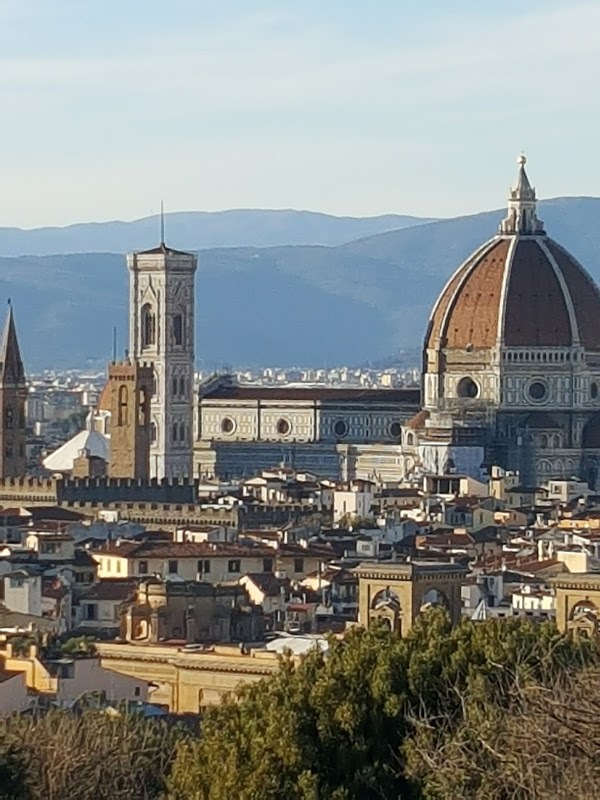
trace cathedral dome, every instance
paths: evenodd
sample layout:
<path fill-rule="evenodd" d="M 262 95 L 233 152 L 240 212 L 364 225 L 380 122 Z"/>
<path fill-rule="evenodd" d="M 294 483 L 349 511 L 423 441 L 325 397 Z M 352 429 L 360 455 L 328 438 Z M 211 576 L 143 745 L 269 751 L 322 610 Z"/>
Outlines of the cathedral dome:
<path fill-rule="evenodd" d="M 545 234 L 542 224 L 536 215 L 536 196 L 525 171 L 525 157 L 520 156 L 518 182 L 510 192 L 508 214 L 501 224 L 499 234 L 484 244 L 463 263 L 447 283 L 432 311 L 425 345 L 426 349 L 482 350 L 497 347 L 581 347 L 587 351 L 600 351 L 600 293 L 593 280 L 581 265 L 562 247 Z"/>

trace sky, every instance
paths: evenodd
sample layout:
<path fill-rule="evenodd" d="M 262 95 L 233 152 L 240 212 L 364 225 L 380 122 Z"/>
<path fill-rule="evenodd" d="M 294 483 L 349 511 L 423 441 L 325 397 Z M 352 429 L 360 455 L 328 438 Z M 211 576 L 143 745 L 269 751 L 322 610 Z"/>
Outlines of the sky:
<path fill-rule="evenodd" d="M 600 128 L 600 0 L 277 0 L 0 0 L 0 226 L 32 227 L 141 217 L 157 213 L 162 198 L 168 211 L 238 208 L 297 208 L 342 215 L 412 214 L 427 216 L 452 216 L 501 207 L 516 173 L 516 158 L 523 149 L 527 153 L 529 174 L 541 197 L 600 194 L 598 135 Z"/>

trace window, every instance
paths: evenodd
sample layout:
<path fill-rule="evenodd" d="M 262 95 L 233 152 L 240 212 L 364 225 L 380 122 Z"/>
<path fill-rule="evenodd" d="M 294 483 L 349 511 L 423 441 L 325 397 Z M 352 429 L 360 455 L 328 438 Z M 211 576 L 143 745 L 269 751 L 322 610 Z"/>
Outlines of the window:
<path fill-rule="evenodd" d="M 155 345 L 156 341 L 156 319 L 155 314 L 150 304 L 147 303 L 142 306 L 141 317 L 141 329 L 142 348 L 147 348 Z"/>
<path fill-rule="evenodd" d="M 178 572 L 178 561 L 176 560 L 169 560 L 168 563 L 168 573 L 171 574 L 177 574 Z"/>
<path fill-rule="evenodd" d="M 139 686 L 136 686 L 134 689 L 134 697 L 139 698 L 141 695 L 141 690 Z"/>
<path fill-rule="evenodd" d="M 234 421 L 228 417 L 224 417 L 221 422 L 221 431 L 226 434 L 230 434 L 234 431 L 235 427 Z"/>
<path fill-rule="evenodd" d="M 181 397 L 185 397 L 186 391 L 186 382 L 184 377 L 180 377 L 179 382 L 179 394 Z"/>
<path fill-rule="evenodd" d="M 56 554 L 58 551 L 58 544 L 55 542 L 42 542 L 40 545 L 40 552 L 44 554 Z"/>
<path fill-rule="evenodd" d="M 209 574 L 211 570 L 210 569 L 210 562 L 209 558 L 204 560 L 199 560 L 197 563 L 197 572 L 203 574 Z"/>
<path fill-rule="evenodd" d="M 179 428 L 179 439 L 182 443 L 186 441 L 186 436 L 185 425 L 184 423 L 180 423 Z"/>
<path fill-rule="evenodd" d="M 117 424 L 120 428 L 128 424 L 128 387 L 124 384 L 119 387 L 118 394 L 118 415 Z"/>
<path fill-rule="evenodd" d="M 145 387 L 140 387 L 138 395 L 138 407 L 139 425 L 145 428 L 148 424 L 149 420 L 149 399 L 147 391 Z"/>
<path fill-rule="evenodd" d="M 10 429 L 13 427 L 14 413 L 12 408 L 9 407 L 5 409 L 5 428 Z"/>
<path fill-rule="evenodd" d="M 545 383 L 541 381 L 537 380 L 531 383 L 528 388 L 528 393 L 531 400 L 539 402 L 545 400 L 547 395 L 547 387 Z"/>
<path fill-rule="evenodd" d="M 177 423 L 173 423 L 172 428 L 172 441 L 176 443 L 178 436 L 178 425 Z"/>
<path fill-rule="evenodd" d="M 83 605 L 83 616 L 85 620 L 98 620 L 98 608 L 97 604 L 93 603 L 87 603 Z"/>
<path fill-rule="evenodd" d="M 399 438 L 401 434 L 401 426 L 399 422 L 393 422 L 390 426 L 390 435 L 394 438 Z"/>
<path fill-rule="evenodd" d="M 334 432 L 336 436 L 342 437 L 347 435 L 348 431 L 348 426 L 345 421 L 340 419 L 335 422 L 334 427 Z"/>
<path fill-rule="evenodd" d="M 179 346 L 183 344 L 183 318 L 182 314 L 176 314 L 173 318 L 173 336 L 174 344 Z"/>
<path fill-rule="evenodd" d="M 13 456 L 13 449 L 12 445 L 6 445 L 5 450 L 5 454 L 6 458 L 12 458 Z"/>
<path fill-rule="evenodd" d="M 116 572 L 119 573 L 121 572 L 121 564 L 120 560 L 116 560 L 115 567 L 116 565 Z"/>
<path fill-rule="evenodd" d="M 304 570 L 304 559 L 302 558 L 295 558 L 294 561 L 294 572 L 297 573 L 302 573 Z"/>
<path fill-rule="evenodd" d="M 137 570 L 138 574 L 144 575 L 148 574 L 148 561 L 146 560 L 139 560 Z"/>
<path fill-rule="evenodd" d="M 228 572 L 231 573 L 238 573 L 240 572 L 241 564 L 240 560 L 229 560 L 228 565 Z"/>
<path fill-rule="evenodd" d="M 177 377 L 173 377 L 172 380 L 172 392 L 173 396 L 177 396 L 178 392 L 178 382 Z"/>
<path fill-rule="evenodd" d="M 464 377 L 458 382 L 457 389 L 457 396 L 461 398 L 470 399 L 474 399 L 478 397 L 479 393 L 479 387 L 473 379 L 469 377 Z"/>
<path fill-rule="evenodd" d="M 590 387 L 590 394 L 592 399 L 597 399 L 599 394 L 598 385 L 596 382 L 592 382 L 591 386 Z"/>
<path fill-rule="evenodd" d="M 151 422 L 150 425 L 150 440 L 152 443 L 156 442 L 157 436 L 157 430 L 155 422 Z"/>
<path fill-rule="evenodd" d="M 273 559 L 271 558 L 267 558 L 263 559 L 263 572 L 268 573 L 272 572 L 273 570 Z"/>
<path fill-rule="evenodd" d="M 277 423 L 276 430 L 277 428 L 277 433 L 281 435 L 288 435 L 291 429 L 291 423 L 286 419 L 281 418 Z"/>

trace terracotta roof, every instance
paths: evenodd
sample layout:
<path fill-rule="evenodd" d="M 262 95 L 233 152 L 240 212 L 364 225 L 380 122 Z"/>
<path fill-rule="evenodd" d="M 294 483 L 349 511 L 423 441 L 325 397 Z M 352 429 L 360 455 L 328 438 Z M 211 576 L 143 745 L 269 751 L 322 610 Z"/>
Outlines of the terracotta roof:
<path fill-rule="evenodd" d="M 102 579 L 95 584 L 86 592 L 81 596 L 81 600 L 90 601 L 124 601 L 134 596 L 137 584 L 135 580 L 119 579 Z"/>
<path fill-rule="evenodd" d="M 572 299 L 576 314 L 580 338 L 585 349 L 595 351 L 600 350 L 600 327 L 598 323 L 600 312 L 600 293 L 597 286 L 591 277 L 577 261 L 561 246 L 552 240 L 547 240 L 546 244 L 562 273 Z"/>
<path fill-rule="evenodd" d="M 135 255 L 141 255 L 162 254 L 166 255 L 187 256 L 191 256 L 194 254 L 184 251 L 177 250 L 168 246 L 162 241 L 158 246 L 142 251 L 138 251 Z"/>
<path fill-rule="evenodd" d="M 251 580 L 254 585 L 267 597 L 272 597 L 280 595 L 282 588 L 287 589 L 290 587 L 290 580 L 276 577 L 273 573 L 246 573 L 246 577 Z"/>
<path fill-rule="evenodd" d="M 460 267 L 445 287 L 432 313 L 426 341 L 428 347 L 485 349 L 495 346 L 499 328 L 506 347 L 572 346 L 577 329 L 582 343 L 587 350 L 600 350 L 600 292 L 589 275 L 565 249 L 544 235 L 497 236 L 487 242 Z M 576 331 L 572 329 L 568 308 L 571 302 L 574 310 Z"/>
<path fill-rule="evenodd" d="M 375 402 L 395 404 L 419 404 L 421 397 L 420 389 L 416 388 L 396 389 L 368 389 L 328 387 L 321 386 L 307 387 L 285 387 L 256 386 L 229 384 L 217 384 L 200 393 L 203 399 L 293 400 L 300 400 L 321 402 L 330 401 L 345 403 L 354 403 Z"/>
<path fill-rule="evenodd" d="M 264 545 L 244 545 L 229 543 L 148 541 L 142 542 L 123 541 L 118 545 L 114 542 L 105 543 L 91 552 L 96 556 L 109 555 L 127 558 L 165 558 L 169 559 L 219 557 L 227 558 L 240 557 L 259 557 L 274 558 L 278 556 L 314 557 L 319 556 L 326 558 L 332 557 L 333 553 L 328 547 L 322 545 L 315 547 L 304 548 L 299 545 L 283 545 L 276 550 L 272 547 Z"/>
<path fill-rule="evenodd" d="M 415 430 L 424 428 L 426 422 L 430 415 L 430 412 L 424 409 L 423 409 L 418 412 L 405 423 L 404 422 L 404 426 Z"/>

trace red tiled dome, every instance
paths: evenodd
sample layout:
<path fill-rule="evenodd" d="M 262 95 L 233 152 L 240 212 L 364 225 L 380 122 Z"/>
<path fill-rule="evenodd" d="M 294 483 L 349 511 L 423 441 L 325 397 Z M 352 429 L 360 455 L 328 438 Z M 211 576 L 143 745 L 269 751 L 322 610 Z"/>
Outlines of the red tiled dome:
<path fill-rule="evenodd" d="M 425 344 L 426 348 L 488 349 L 498 344 L 508 347 L 568 347 L 579 344 L 589 351 L 600 351 L 600 292 L 592 279 L 578 262 L 563 248 L 547 236 L 535 214 L 535 194 L 526 177 L 522 158 L 519 180 L 509 199 L 509 215 L 502 225 L 500 234 L 486 243 L 460 266 L 447 284 L 433 309 Z"/>

